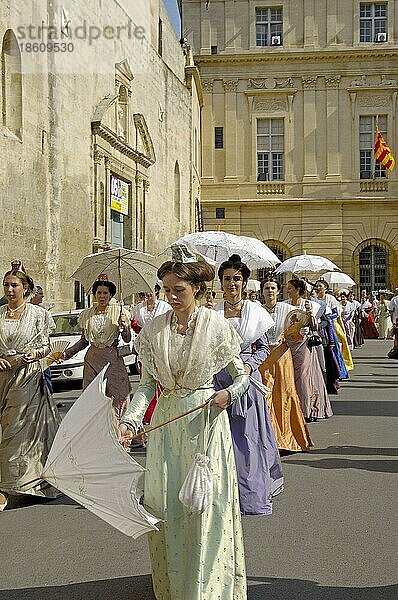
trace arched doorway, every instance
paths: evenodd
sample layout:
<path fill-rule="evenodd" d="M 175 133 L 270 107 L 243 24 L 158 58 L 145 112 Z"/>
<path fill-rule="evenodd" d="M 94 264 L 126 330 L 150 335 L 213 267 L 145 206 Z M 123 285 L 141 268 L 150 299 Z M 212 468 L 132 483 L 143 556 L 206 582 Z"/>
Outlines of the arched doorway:
<path fill-rule="evenodd" d="M 263 241 L 270 249 L 279 259 L 282 262 L 291 256 L 291 252 L 285 245 L 280 242 L 273 240 Z M 257 270 L 257 277 L 260 281 L 264 279 L 268 276 L 273 274 L 275 268 L 264 268 Z M 275 275 L 275 277 L 281 285 L 281 289 L 279 299 L 282 299 L 284 296 L 284 291 L 286 283 L 286 274 Z"/>
<path fill-rule="evenodd" d="M 383 289 L 388 289 L 390 284 L 389 277 L 389 269 L 390 253 L 388 247 L 381 242 L 376 241 L 370 242 L 370 241 L 362 244 L 358 252 L 358 270 L 359 278 L 358 278 L 360 290 L 365 290 L 369 291 Z"/>

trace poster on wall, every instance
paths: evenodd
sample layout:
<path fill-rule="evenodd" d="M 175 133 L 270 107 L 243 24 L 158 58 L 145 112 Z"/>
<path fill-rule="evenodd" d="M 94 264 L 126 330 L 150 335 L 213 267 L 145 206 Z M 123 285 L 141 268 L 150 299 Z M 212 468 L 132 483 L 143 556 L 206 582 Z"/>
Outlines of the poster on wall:
<path fill-rule="evenodd" d="M 115 211 L 124 215 L 129 215 L 129 184 L 112 174 L 110 177 L 111 209 Z"/>

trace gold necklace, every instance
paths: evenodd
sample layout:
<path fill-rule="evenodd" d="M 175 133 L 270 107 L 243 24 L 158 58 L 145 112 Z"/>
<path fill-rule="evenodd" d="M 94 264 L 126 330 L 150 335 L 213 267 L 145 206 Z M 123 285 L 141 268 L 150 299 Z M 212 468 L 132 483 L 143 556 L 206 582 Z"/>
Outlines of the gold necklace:
<path fill-rule="evenodd" d="M 96 314 L 105 314 L 107 310 L 108 307 L 106 306 L 104 310 L 99 310 L 99 309 L 97 306 L 95 310 Z"/>

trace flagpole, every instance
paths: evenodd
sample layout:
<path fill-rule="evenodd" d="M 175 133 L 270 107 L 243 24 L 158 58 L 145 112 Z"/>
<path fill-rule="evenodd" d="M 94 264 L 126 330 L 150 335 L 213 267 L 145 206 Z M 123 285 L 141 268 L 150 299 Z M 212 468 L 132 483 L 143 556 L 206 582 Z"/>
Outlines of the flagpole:
<path fill-rule="evenodd" d="M 375 180 L 375 176 L 376 160 L 375 156 L 374 147 L 373 148 L 373 153 L 372 170 L 371 174 L 372 176 L 372 180 Z M 377 114 L 375 118 L 375 131 L 376 141 L 379 129 L 378 123 L 379 115 Z"/>

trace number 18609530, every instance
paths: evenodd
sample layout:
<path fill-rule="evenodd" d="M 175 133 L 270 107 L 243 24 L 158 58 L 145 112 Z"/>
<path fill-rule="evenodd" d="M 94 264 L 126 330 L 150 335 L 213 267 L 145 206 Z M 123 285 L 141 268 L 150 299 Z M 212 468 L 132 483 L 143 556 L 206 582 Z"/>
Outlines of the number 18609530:
<path fill-rule="evenodd" d="M 74 48 L 74 44 L 71 42 L 67 43 L 53 42 L 34 42 L 36 43 L 26 42 L 20 43 L 20 48 L 21 52 L 32 53 L 43 52 L 41 53 L 48 52 L 48 53 L 55 52 L 73 52 Z"/>

